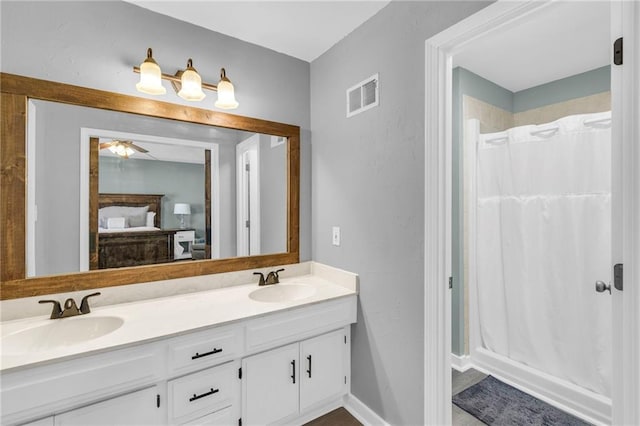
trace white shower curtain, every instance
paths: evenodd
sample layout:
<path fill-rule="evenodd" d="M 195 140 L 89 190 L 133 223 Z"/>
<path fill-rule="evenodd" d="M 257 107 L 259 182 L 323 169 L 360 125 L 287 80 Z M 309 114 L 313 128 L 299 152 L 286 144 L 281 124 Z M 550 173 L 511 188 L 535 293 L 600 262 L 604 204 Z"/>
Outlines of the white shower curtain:
<path fill-rule="evenodd" d="M 569 116 L 545 125 L 516 127 L 501 133 L 480 135 L 477 152 L 476 277 L 480 334 L 484 348 L 602 395 L 610 396 L 611 370 L 611 298 L 594 291 L 595 280 L 607 281 L 611 275 L 611 151 L 610 112 Z"/>

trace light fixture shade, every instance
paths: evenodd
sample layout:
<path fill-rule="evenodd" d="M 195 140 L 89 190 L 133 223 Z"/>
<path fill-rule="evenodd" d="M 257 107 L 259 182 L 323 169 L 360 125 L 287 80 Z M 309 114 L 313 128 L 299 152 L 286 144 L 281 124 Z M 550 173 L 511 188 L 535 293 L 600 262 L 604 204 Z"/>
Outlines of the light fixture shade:
<path fill-rule="evenodd" d="M 226 76 L 225 68 L 221 68 L 221 79 L 217 86 L 218 98 L 219 99 L 215 102 L 215 106 L 222 109 L 234 109 L 238 107 L 239 103 L 235 100 L 234 87 L 230 80 Z"/>
<path fill-rule="evenodd" d="M 174 206 L 174 214 L 191 215 L 190 204 L 184 203 L 176 203 Z"/>
<path fill-rule="evenodd" d="M 201 77 L 193 67 L 191 58 L 190 60 L 189 58 L 186 70 L 181 74 L 181 88 L 177 95 L 184 99 L 190 101 L 200 101 L 206 97 L 205 93 L 202 90 L 202 86 Z"/>
<path fill-rule="evenodd" d="M 108 149 L 114 154 L 115 154 L 121 157 L 127 158 L 132 155 L 135 154 L 136 151 L 132 149 L 132 148 L 120 143 L 113 143 Z"/>
<path fill-rule="evenodd" d="M 152 57 L 152 50 L 150 47 L 147 51 L 147 57 L 144 62 L 140 66 L 140 81 L 136 84 L 136 88 L 139 92 L 155 95 L 165 94 L 166 90 L 161 82 L 161 70 L 159 66 Z"/>

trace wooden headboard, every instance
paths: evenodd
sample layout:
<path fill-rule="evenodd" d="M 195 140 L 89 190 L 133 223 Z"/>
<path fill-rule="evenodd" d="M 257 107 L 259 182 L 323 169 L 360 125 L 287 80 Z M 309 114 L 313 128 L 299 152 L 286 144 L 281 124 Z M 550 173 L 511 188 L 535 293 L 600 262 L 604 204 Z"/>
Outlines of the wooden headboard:
<path fill-rule="evenodd" d="M 160 228 L 161 228 L 161 215 L 162 205 L 161 201 L 164 196 L 163 194 L 119 194 L 99 193 L 98 208 L 114 206 L 143 207 L 149 205 L 149 212 L 155 212 L 154 226 Z"/>

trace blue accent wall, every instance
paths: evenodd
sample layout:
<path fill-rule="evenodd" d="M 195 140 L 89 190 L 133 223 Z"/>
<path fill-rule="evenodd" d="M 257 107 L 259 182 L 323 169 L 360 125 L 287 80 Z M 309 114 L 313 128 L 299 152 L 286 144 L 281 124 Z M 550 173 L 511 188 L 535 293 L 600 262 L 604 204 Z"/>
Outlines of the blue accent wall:
<path fill-rule="evenodd" d="M 603 66 L 586 72 L 561 79 L 520 91 L 513 94 L 513 107 L 512 112 L 517 113 L 569 100 L 609 91 L 611 74 L 610 66 Z"/>

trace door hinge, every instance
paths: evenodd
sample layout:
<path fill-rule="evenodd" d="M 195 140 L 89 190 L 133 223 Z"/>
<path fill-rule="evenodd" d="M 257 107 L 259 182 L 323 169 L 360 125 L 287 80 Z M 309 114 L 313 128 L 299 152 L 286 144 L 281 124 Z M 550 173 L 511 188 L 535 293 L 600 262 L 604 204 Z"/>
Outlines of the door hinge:
<path fill-rule="evenodd" d="M 249 172 L 250 170 L 250 165 L 251 164 L 247 163 L 245 165 L 245 171 Z"/>
<path fill-rule="evenodd" d="M 451 275 L 448 280 L 448 288 L 451 289 L 452 289 L 453 285 L 453 278 Z"/>
<path fill-rule="evenodd" d="M 248 220 L 245 221 L 245 226 L 246 228 L 250 228 L 250 221 Z"/>
<path fill-rule="evenodd" d="M 347 376 L 344 376 L 344 383 L 347 384 Z"/>
<path fill-rule="evenodd" d="M 238 371 L 238 378 L 241 379 L 242 379 L 242 368 L 239 368 Z"/>
<path fill-rule="evenodd" d="M 623 289 L 623 264 L 619 263 L 619 264 L 614 265 L 614 286 L 616 290 L 622 291 Z"/>
<path fill-rule="evenodd" d="M 615 65 L 622 65 L 623 63 L 623 39 L 622 37 L 617 39 L 614 43 L 614 52 L 613 61 Z"/>
<path fill-rule="evenodd" d="M 160 406 L 160 396 L 158 393 L 157 396 L 156 403 L 158 409 Z"/>
<path fill-rule="evenodd" d="M 347 344 L 347 337 L 345 334 L 344 339 L 344 343 Z"/>

